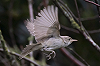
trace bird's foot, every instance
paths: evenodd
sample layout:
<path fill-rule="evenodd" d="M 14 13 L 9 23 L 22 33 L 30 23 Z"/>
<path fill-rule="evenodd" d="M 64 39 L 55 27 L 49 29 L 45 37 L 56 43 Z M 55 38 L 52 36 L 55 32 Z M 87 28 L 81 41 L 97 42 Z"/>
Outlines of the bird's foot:
<path fill-rule="evenodd" d="M 56 55 L 55 51 L 53 51 L 49 54 L 43 53 L 47 56 L 45 57 L 49 59 L 46 60 L 50 60 L 51 58 L 52 53 L 53 55 L 53 59 Z"/>

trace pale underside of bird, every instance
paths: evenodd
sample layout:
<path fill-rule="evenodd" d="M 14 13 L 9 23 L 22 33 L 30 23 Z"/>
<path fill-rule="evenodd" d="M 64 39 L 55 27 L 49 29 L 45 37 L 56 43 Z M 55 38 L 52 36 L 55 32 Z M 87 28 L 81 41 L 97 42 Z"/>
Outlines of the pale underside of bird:
<path fill-rule="evenodd" d="M 25 24 L 27 28 L 31 35 L 35 36 L 35 40 L 37 41 L 37 44 L 35 44 L 27 45 L 26 48 L 25 47 L 21 54 L 21 58 L 25 57 L 27 55 L 32 51 L 38 50 L 40 49 L 42 51 L 52 52 L 49 54 L 45 54 L 48 59 L 51 59 L 51 54 L 55 53 L 54 54 L 54 58 L 56 54 L 54 50 L 59 48 L 66 47 L 74 41 L 78 41 L 77 40 L 70 38 L 72 37 L 66 36 L 60 36 L 60 31 L 59 33 L 60 27 L 60 25 L 58 19 L 58 8 L 53 6 L 52 4 L 51 6 L 47 6 L 47 9 L 46 7 L 38 13 L 38 17 L 37 15 L 35 20 L 34 18 L 34 22 L 32 22 L 28 20 L 25 21 Z"/>

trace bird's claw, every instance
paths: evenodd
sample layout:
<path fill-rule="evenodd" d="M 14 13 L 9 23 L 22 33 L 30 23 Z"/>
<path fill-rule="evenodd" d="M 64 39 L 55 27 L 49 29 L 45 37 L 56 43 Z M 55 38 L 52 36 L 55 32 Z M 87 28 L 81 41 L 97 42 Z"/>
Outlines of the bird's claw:
<path fill-rule="evenodd" d="M 45 57 L 49 59 L 46 60 L 50 60 L 51 59 L 51 55 L 54 54 L 53 57 L 53 59 L 56 55 L 55 51 L 53 51 L 49 54 L 43 53 L 47 56 Z"/>

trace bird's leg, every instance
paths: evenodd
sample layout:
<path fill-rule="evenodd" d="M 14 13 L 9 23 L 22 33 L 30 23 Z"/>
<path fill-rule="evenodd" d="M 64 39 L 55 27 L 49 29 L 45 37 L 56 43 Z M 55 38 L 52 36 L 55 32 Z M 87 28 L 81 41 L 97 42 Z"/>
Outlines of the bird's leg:
<path fill-rule="evenodd" d="M 45 57 L 48 58 L 47 60 L 51 59 L 50 53 L 49 55 L 45 53 L 43 54 L 47 56 Z"/>
<path fill-rule="evenodd" d="M 54 54 L 53 59 L 56 55 L 55 51 L 52 50 L 50 54 L 48 55 L 50 55 Z"/>
<path fill-rule="evenodd" d="M 52 53 L 48 54 L 44 53 L 48 59 L 47 60 L 51 59 L 51 55 L 54 54 L 53 59 L 56 55 L 55 51 L 52 50 L 48 48 L 43 48 L 43 50 L 51 52 Z"/>

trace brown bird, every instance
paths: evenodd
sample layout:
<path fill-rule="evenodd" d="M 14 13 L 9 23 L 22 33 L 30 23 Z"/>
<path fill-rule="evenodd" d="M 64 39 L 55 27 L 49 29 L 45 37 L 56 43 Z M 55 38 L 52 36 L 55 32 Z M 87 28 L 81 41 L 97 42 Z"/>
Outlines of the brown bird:
<path fill-rule="evenodd" d="M 49 6 L 46 8 L 45 8 L 38 13 L 38 17 L 37 15 L 35 20 L 34 18 L 34 22 L 31 22 L 28 20 L 25 21 L 26 26 L 31 35 L 35 36 L 35 40 L 37 41 L 37 44 L 35 44 L 27 45 L 26 48 L 25 47 L 21 54 L 21 58 L 25 57 L 27 55 L 32 51 L 38 50 L 40 49 L 42 51 L 52 52 L 49 54 L 45 54 L 48 59 L 51 59 L 51 54 L 55 53 L 54 54 L 54 58 L 56 54 L 54 50 L 59 48 L 66 47 L 72 43 L 73 41 L 77 41 L 77 40 L 70 38 L 72 37 L 66 36 L 61 36 L 59 31 L 60 29 L 60 25 L 58 19 L 58 8 L 53 6 L 52 4 L 51 6 Z"/>

